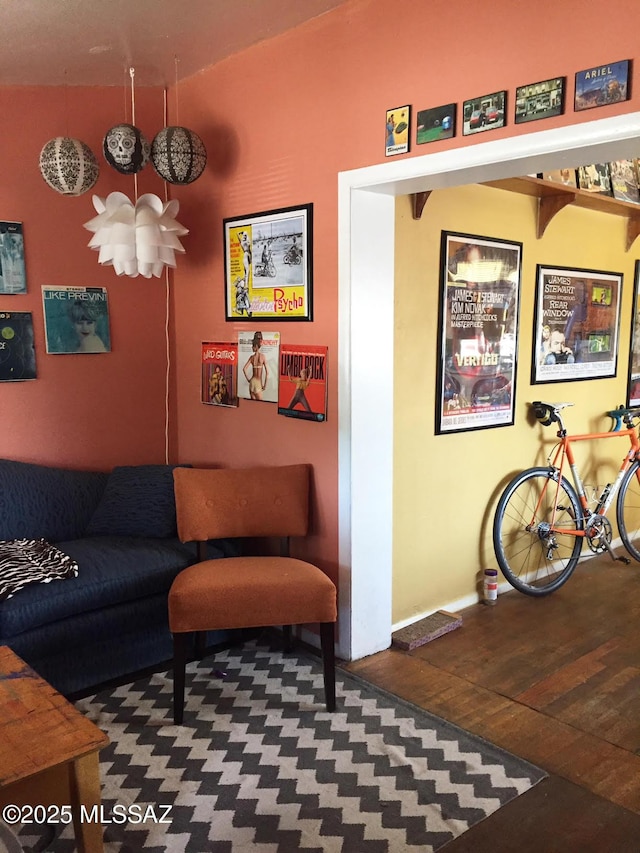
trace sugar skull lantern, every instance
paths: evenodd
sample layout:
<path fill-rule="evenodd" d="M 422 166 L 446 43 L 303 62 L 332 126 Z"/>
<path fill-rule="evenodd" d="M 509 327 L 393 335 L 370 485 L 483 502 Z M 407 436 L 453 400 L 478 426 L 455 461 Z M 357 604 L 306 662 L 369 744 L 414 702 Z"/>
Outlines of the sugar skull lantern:
<path fill-rule="evenodd" d="M 112 127 L 105 136 L 103 143 L 103 148 L 105 159 L 114 169 L 123 174 L 134 174 L 142 170 L 149 160 L 150 154 L 150 146 L 147 140 L 138 128 L 130 124 L 123 123 Z"/>
<path fill-rule="evenodd" d="M 154 138 L 151 149 L 151 159 L 156 172 L 166 181 L 172 184 L 189 184 L 198 178 L 202 173 L 206 165 L 207 155 L 204 144 L 198 135 L 189 129 L 179 126 L 165 127 Z"/>
<path fill-rule="evenodd" d="M 99 175 L 99 167 L 95 157 L 88 145 L 81 141 L 70 137 L 57 137 L 48 141 L 43 147 L 40 154 L 39 165 L 42 176 L 48 185 L 61 194 L 69 196 L 78 196 L 92 188 L 95 184 Z"/>

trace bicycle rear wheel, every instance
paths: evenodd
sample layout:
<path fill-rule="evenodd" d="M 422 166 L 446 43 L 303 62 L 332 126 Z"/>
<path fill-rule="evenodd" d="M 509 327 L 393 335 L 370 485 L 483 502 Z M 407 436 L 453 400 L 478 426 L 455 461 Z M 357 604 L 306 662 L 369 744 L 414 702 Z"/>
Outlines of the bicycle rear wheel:
<path fill-rule="evenodd" d="M 553 534 L 549 529 L 552 518 L 559 476 L 556 470 L 548 467 L 526 469 L 508 484 L 499 501 L 494 518 L 493 539 L 495 554 L 502 573 L 515 589 L 532 596 L 541 596 L 551 593 L 566 582 L 577 565 L 582 546 L 582 537 L 561 532 L 582 529 L 582 513 L 578 498 L 572 485 L 563 478 L 559 486 L 557 506 Z"/>
<path fill-rule="evenodd" d="M 621 539 L 626 549 L 636 560 L 640 561 L 640 463 L 635 461 L 624 476 L 620 486 L 616 507 L 616 518 Z"/>

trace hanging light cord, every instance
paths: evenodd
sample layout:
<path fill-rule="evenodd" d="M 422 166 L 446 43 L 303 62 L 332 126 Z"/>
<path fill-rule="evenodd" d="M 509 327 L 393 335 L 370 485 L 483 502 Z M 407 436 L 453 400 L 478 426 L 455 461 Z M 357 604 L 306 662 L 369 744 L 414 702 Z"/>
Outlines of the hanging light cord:
<path fill-rule="evenodd" d="M 134 83 L 135 75 L 135 68 L 130 66 L 129 72 L 131 83 L 131 102 L 132 120 L 132 124 L 135 128 L 136 124 L 135 103 L 135 87 Z M 138 198 L 138 184 L 137 173 L 134 173 L 134 187 L 135 201 L 137 204 Z"/>
<path fill-rule="evenodd" d="M 169 465 L 169 444 L 170 412 L 169 408 L 170 400 L 170 369 L 171 365 L 169 325 L 170 321 L 170 279 L 168 266 L 165 266 L 165 280 L 166 300 L 165 323 L 166 363 L 165 392 L 165 463 Z M 163 119 L 164 127 L 167 127 L 167 91 L 165 86 L 163 94 Z M 167 182 L 164 180 L 164 188 L 165 204 L 168 200 L 168 189 Z"/>
<path fill-rule="evenodd" d="M 178 60 L 177 56 L 174 56 L 175 79 L 176 107 L 176 112 L 175 125 L 178 126 L 179 124 L 179 108 L 178 85 Z M 165 128 L 166 126 L 166 115 L 165 117 Z"/>

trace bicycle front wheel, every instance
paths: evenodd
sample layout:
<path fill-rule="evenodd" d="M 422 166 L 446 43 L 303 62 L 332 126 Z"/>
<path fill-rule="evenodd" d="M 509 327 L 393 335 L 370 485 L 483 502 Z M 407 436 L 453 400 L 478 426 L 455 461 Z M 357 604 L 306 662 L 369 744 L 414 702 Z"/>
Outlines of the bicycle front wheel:
<path fill-rule="evenodd" d="M 636 560 L 640 561 L 640 464 L 637 460 L 631 466 L 622 479 L 616 505 L 616 517 L 620 536 L 625 548 Z"/>
<path fill-rule="evenodd" d="M 581 550 L 583 538 L 569 532 L 582 529 L 582 514 L 578 498 L 572 485 L 563 478 L 558 486 L 558 472 L 553 468 L 538 467 L 525 470 L 508 484 L 499 501 L 494 518 L 493 539 L 495 554 L 502 573 L 513 587 L 528 595 L 541 596 L 551 593 L 566 582 L 577 565 Z M 553 532 L 550 527 L 553 518 L 554 504 L 556 508 Z"/>

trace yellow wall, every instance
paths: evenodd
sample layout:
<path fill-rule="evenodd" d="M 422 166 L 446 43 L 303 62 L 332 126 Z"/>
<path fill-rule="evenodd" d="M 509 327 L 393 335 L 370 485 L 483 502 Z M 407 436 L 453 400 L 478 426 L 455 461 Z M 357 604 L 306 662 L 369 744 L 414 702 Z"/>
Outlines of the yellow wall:
<path fill-rule="evenodd" d="M 527 403 L 535 399 L 574 401 L 565 421 L 570 432 L 606 430 L 611 422 L 602 413 L 626 402 L 626 394 L 634 265 L 640 251 L 640 239 L 625 253 L 626 219 L 569 206 L 556 215 L 541 240 L 536 239 L 536 199 L 485 186 L 466 186 L 432 192 L 420 220 L 412 220 L 410 197 L 399 198 L 396 207 L 394 514 L 393 624 L 403 623 L 475 594 L 483 568 L 496 567 L 491 538 L 492 517 L 502 488 L 517 471 L 545 461 L 554 432 L 529 421 Z M 512 426 L 435 436 L 436 377 L 438 372 L 438 306 L 441 230 L 514 240 L 523 244 L 515 418 Z M 617 377 L 609 379 L 532 385 L 530 380 L 537 263 L 624 273 L 623 279 Z M 601 462 L 595 464 L 593 450 L 578 455 L 584 466 L 585 482 L 604 484 L 623 456 L 622 440 L 599 441 L 596 451 Z M 541 443 L 543 433 L 547 443 L 544 452 Z"/>

